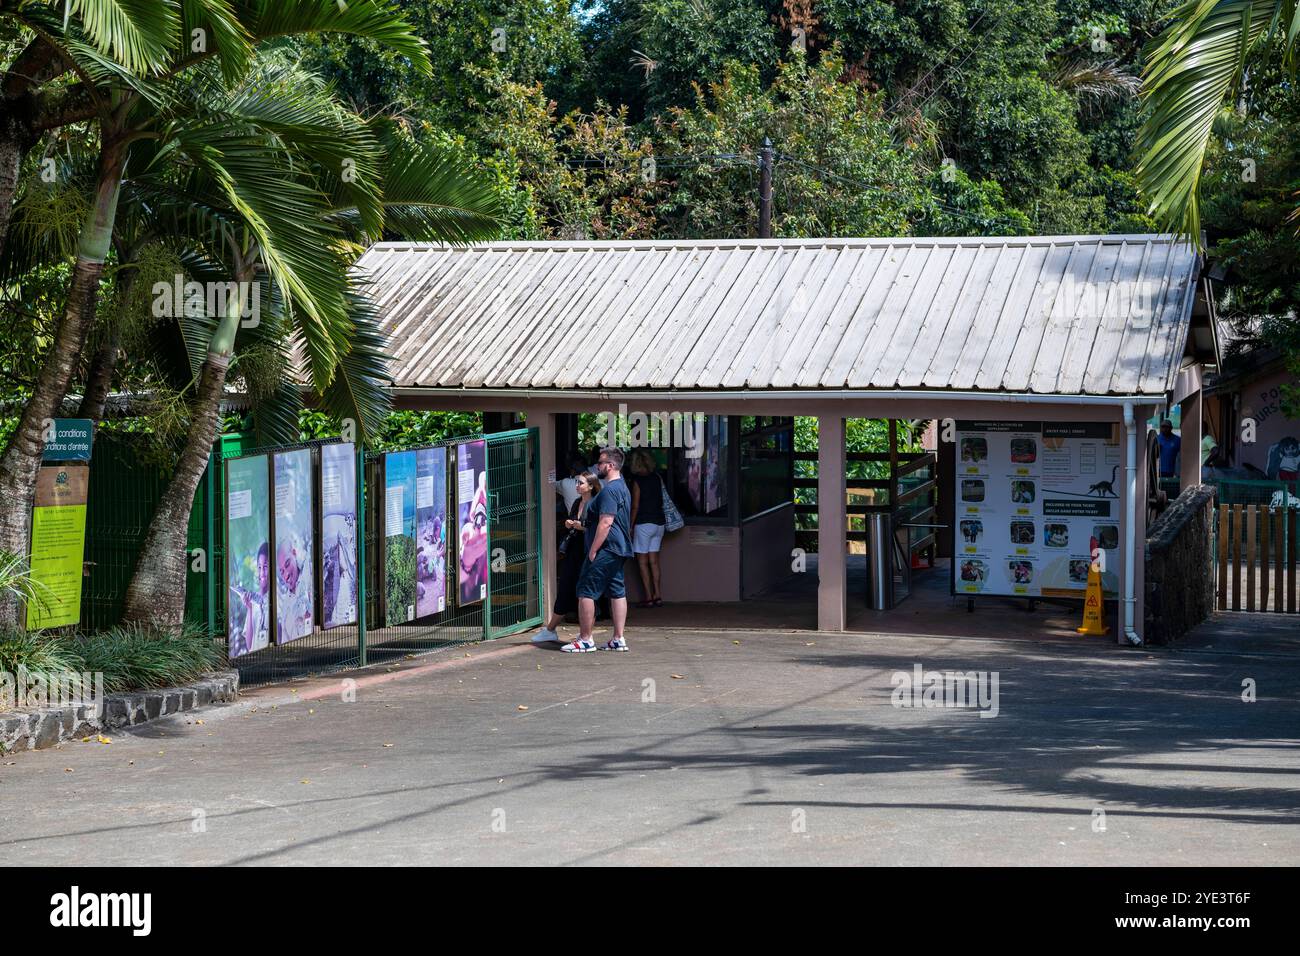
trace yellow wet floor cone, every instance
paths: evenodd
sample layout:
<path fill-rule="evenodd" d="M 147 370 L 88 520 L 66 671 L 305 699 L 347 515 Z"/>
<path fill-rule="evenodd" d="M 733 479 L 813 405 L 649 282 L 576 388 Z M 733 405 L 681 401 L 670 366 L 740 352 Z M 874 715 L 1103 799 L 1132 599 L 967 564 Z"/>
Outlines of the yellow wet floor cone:
<path fill-rule="evenodd" d="M 1094 636 L 1103 636 L 1109 633 L 1109 628 L 1103 624 L 1104 600 L 1100 570 L 1097 562 L 1091 562 L 1089 568 L 1084 610 L 1083 626 L 1076 629 L 1079 634 Z"/>

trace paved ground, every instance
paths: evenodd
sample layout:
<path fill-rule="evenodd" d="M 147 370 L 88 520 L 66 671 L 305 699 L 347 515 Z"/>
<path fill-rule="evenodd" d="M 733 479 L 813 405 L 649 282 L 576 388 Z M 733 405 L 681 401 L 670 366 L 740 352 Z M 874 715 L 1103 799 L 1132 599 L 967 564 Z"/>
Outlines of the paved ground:
<path fill-rule="evenodd" d="M 1107 643 L 774 633 L 631 632 L 633 653 L 574 655 L 497 644 L 482 660 L 361 689 L 352 704 L 335 697 L 255 713 L 226 711 L 115 736 L 111 744 L 82 743 L 0 759 L 0 860 L 5 863 L 108 864 L 712 863 L 717 864 L 1294 864 L 1300 855 L 1300 656 L 1275 642 L 1265 654 L 1241 645 L 1172 652 L 1121 649 Z M 891 707 L 892 673 L 928 668 L 998 672 L 999 716 L 988 720 L 974 710 Z M 1257 681 L 1257 703 L 1241 701 L 1242 679 Z"/>
<path fill-rule="evenodd" d="M 968 599 L 952 595 L 950 562 L 941 558 L 935 567 L 914 570 L 911 585 L 912 593 L 889 611 L 873 611 L 867 599 L 867 568 L 865 555 L 847 555 L 847 631 L 866 634 L 903 631 L 914 634 L 941 637 L 987 636 L 1036 640 L 1046 636 L 1072 639 L 1081 621 L 1081 604 L 1077 601 L 1058 603 L 1037 601 L 1032 608 L 1027 600 L 983 595 L 976 599 L 974 613 L 967 613 Z M 792 575 L 757 596 L 735 603 L 694 603 L 673 601 L 652 612 L 654 624 L 672 627 L 748 630 L 765 629 L 816 629 L 817 620 L 817 554 L 808 554 L 806 572 Z M 1118 605 L 1107 601 L 1106 622 L 1113 628 L 1117 623 Z"/>

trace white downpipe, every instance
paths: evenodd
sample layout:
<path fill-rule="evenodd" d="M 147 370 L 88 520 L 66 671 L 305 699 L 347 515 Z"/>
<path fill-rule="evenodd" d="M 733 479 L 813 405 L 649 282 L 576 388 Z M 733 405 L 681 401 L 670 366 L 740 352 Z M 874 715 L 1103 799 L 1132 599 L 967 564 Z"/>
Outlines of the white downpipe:
<path fill-rule="evenodd" d="M 1143 642 L 1135 629 L 1136 595 L 1136 509 L 1138 486 L 1137 463 L 1137 426 L 1133 402 L 1124 402 L 1123 413 L 1127 439 L 1126 480 L 1126 510 L 1125 557 L 1123 601 L 1123 631 L 1125 639 L 1133 646 L 1141 646 Z"/>

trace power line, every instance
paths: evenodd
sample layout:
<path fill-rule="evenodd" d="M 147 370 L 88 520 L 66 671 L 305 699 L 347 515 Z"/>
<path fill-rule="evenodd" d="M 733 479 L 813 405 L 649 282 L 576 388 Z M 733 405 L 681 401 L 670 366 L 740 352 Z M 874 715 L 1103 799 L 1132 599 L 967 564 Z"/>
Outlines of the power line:
<path fill-rule="evenodd" d="M 941 66 L 947 61 L 948 57 L 959 48 L 960 43 L 956 43 L 910 88 L 914 90 L 919 89 L 924 82 Z M 906 94 L 901 94 L 885 111 L 886 117 L 899 107 L 906 98 Z M 972 25 L 967 29 L 968 33 L 972 33 L 983 19 L 987 11 L 982 10 Z M 933 96 L 933 92 L 921 105 L 923 106 Z M 942 83 L 936 90 L 942 88 Z M 966 62 L 964 57 L 962 63 Z M 968 59 L 970 54 L 966 54 Z"/>

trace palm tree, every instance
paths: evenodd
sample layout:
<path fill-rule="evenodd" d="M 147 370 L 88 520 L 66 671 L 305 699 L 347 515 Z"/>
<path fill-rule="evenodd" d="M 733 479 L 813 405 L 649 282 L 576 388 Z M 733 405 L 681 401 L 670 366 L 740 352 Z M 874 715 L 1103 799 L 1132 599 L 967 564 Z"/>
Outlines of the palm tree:
<path fill-rule="evenodd" d="M 156 215 L 176 217 L 176 228 L 192 240 L 191 258 L 212 274 L 224 274 L 236 292 L 219 316 L 185 316 L 189 339 L 207 319 L 211 328 L 189 411 L 189 425 L 176 469 L 154 515 L 124 604 L 124 619 L 164 628 L 180 626 L 183 612 L 186 534 L 194 495 L 218 432 L 221 399 L 241 340 L 275 352 L 282 370 L 296 353 L 302 356 L 303 375 L 327 410 L 356 421 L 363 440 L 374 433 L 387 406 L 385 350 L 374 307 L 348 269 L 361 247 L 392 229 L 411 239 L 463 242 L 491 238 L 498 232 L 498 203 L 491 179 L 435 151 L 398 139 L 382 120 L 367 122 L 343 109 L 322 86 L 301 71 L 273 66 L 250 77 L 175 138 L 193 156 L 203 155 L 196 145 L 209 144 L 212 159 L 154 188 Z M 270 438 L 296 441 L 300 391 L 290 383 L 262 398 L 255 412 L 271 426 Z M 240 328 L 253 289 L 271 308 L 251 330 Z M 341 157 L 351 160 L 346 177 L 338 173 Z"/>
<path fill-rule="evenodd" d="M 199 107 L 215 76 L 228 82 L 248 73 L 256 45 L 287 36 L 329 32 L 347 33 L 384 42 L 409 58 L 414 69 L 430 70 L 425 44 L 391 5 L 377 0 L 343 5 L 312 0 L 140 0 L 126 5 L 117 0 L 69 0 L 68 11 L 81 17 L 63 22 L 51 5 L 28 1 L 2 11 L 40 38 L 35 47 L 50 63 L 44 75 L 75 74 L 77 81 L 60 88 L 55 101 L 40 108 L 47 125 L 93 120 L 100 133 L 100 153 L 92 200 L 81 233 L 62 320 L 18 426 L 0 462 L 0 550 L 26 554 L 30 511 L 46 421 L 54 417 L 69 385 L 85 341 L 111 245 L 122 178 L 133 146 L 150 139 L 175 148 L 159 152 L 173 161 L 185 148 L 171 140 L 184 117 Z M 0 203 L 7 223 L 13 192 L 3 194 L 5 145 L 0 141 Z M 17 620 L 17 605 L 0 594 L 0 624 Z M 326 365 L 335 355 L 328 349 L 313 358 Z M 192 146 L 204 155 L 215 146 L 197 141 Z M 306 293 L 307 315 L 321 315 Z M 336 170 L 347 157 L 335 155 Z"/>
<path fill-rule="evenodd" d="M 1136 141 L 1138 187 L 1149 198 L 1151 214 L 1168 227 L 1200 243 L 1199 183 L 1216 117 L 1240 89 L 1246 70 L 1280 50 L 1284 65 L 1293 71 L 1300 60 L 1300 7 L 1295 0 L 1191 0 L 1175 12 L 1169 25 L 1150 45 L 1142 78 L 1146 113 Z"/>

